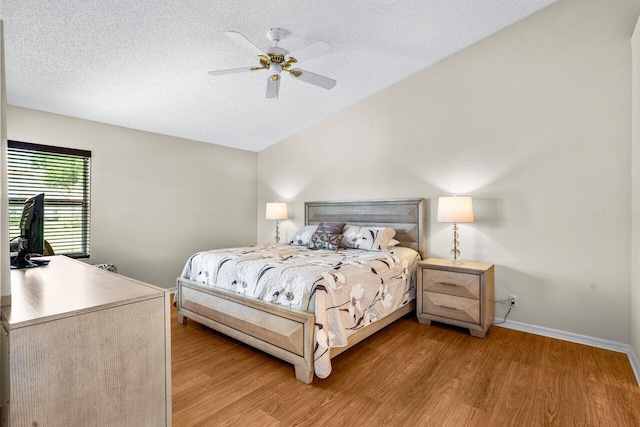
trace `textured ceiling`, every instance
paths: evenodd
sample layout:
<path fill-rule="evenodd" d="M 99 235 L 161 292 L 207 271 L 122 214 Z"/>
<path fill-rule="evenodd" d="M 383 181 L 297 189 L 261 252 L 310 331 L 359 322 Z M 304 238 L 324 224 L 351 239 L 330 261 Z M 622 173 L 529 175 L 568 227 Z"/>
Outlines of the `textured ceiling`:
<path fill-rule="evenodd" d="M 0 15 L 5 22 L 5 40 L 8 104 L 153 132 L 255 151 L 259 151 L 429 66 L 555 2 L 551 0 L 359 0 L 290 1 L 230 0 L 1 0 Z M 291 52 L 318 40 L 324 40 L 333 46 L 334 53 L 303 63 L 299 67 L 338 80 L 336 87 L 329 91 L 283 76 L 278 100 L 264 99 L 268 72 L 211 77 L 206 71 L 257 65 L 255 56 L 221 34 L 229 30 L 240 32 L 264 50 L 270 45 L 265 32 L 272 27 L 280 27 L 290 33 L 279 44 Z"/>

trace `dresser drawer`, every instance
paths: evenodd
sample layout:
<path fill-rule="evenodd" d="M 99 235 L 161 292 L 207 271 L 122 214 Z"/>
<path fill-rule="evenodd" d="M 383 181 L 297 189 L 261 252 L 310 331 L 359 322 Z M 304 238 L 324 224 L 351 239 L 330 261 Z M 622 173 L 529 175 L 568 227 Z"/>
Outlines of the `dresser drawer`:
<path fill-rule="evenodd" d="M 422 312 L 424 313 L 462 321 L 472 323 L 480 324 L 480 300 L 425 291 L 422 300 Z"/>
<path fill-rule="evenodd" d="M 477 299 L 480 297 L 480 275 L 474 274 L 428 269 L 422 269 L 422 290 L 426 291 Z"/>

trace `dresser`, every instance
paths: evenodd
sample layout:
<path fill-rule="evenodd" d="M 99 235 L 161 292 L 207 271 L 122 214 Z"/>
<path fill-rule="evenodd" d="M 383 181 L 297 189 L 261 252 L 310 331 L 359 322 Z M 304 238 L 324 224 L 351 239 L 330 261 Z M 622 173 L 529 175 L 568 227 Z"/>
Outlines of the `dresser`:
<path fill-rule="evenodd" d="M 418 263 L 417 316 L 420 323 L 428 325 L 435 321 L 467 328 L 472 336 L 483 338 L 493 321 L 494 311 L 494 265 L 475 262 L 465 262 L 461 264 L 453 264 L 444 259 L 430 258 Z"/>
<path fill-rule="evenodd" d="M 171 378 L 169 294 L 163 289 L 94 267 L 63 256 L 52 256 L 49 265 L 37 268 L 12 271 L 12 305 L 1 308 L 2 367 L 2 426 L 171 426 Z"/>

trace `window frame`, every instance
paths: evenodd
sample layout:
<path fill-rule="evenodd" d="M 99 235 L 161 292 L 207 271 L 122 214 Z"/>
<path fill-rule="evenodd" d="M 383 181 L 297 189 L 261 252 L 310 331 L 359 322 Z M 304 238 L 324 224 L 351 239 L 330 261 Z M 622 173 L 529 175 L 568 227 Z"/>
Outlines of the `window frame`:
<path fill-rule="evenodd" d="M 91 212 L 91 151 L 78 149 L 11 140 L 7 141 L 8 150 L 7 159 L 8 165 L 12 150 L 21 150 L 30 151 L 36 153 L 47 153 L 82 157 L 84 161 L 84 166 L 82 188 L 82 201 L 78 203 L 82 206 L 81 231 L 82 245 L 85 251 L 75 252 L 57 252 L 55 253 L 77 259 L 81 258 L 86 259 L 90 258 Z M 26 199 L 20 199 L 12 197 L 10 192 L 8 196 L 9 205 L 24 204 Z M 45 212 L 48 203 L 50 207 L 55 207 L 56 203 L 47 199 L 45 191 Z M 34 188 L 34 194 L 42 191 Z M 47 224 L 45 220 L 45 238 L 47 233 L 46 228 Z"/>

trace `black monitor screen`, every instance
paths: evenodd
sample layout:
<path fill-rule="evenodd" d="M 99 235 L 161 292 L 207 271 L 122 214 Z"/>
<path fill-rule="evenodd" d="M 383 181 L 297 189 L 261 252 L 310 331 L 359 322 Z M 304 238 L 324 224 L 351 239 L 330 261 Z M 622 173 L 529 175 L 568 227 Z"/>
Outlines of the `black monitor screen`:
<path fill-rule="evenodd" d="M 44 248 L 44 240 L 43 236 L 44 226 L 44 192 L 26 200 L 20 222 L 19 253 L 17 257 L 12 262 L 12 268 L 26 268 L 35 267 L 39 265 L 29 262 L 29 254 L 35 254 L 42 255 Z"/>

